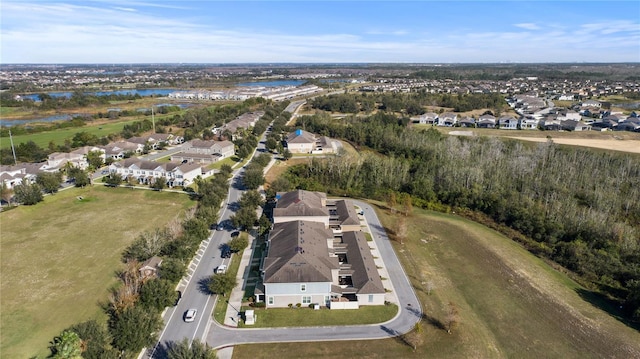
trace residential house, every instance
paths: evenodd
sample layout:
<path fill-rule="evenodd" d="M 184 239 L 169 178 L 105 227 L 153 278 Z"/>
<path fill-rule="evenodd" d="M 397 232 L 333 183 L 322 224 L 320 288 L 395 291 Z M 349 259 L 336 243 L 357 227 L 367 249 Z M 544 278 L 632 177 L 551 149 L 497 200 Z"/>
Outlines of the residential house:
<path fill-rule="evenodd" d="M 518 129 L 519 121 L 519 120 L 510 115 L 505 115 L 507 116 L 503 116 L 498 119 L 499 127 L 501 129 L 513 130 Z"/>
<path fill-rule="evenodd" d="M 461 127 L 465 127 L 472 128 L 476 127 L 476 122 L 474 118 L 467 116 L 463 117 L 465 118 L 460 119 L 458 123 L 459 123 Z"/>
<path fill-rule="evenodd" d="M 640 132 L 640 118 L 634 117 L 628 117 L 626 120 L 616 126 L 615 130 L 620 131 L 625 131 Z"/>
<path fill-rule="evenodd" d="M 265 300 L 267 307 L 285 307 L 299 303 L 305 307 L 313 303 L 319 303 L 326 305 L 330 301 L 333 283 L 337 283 L 340 268 L 337 255 L 330 251 L 333 244 L 333 233 L 325 227 L 322 223 L 309 221 L 291 221 L 293 222 L 275 223 L 269 235 L 267 247 L 267 252 L 261 267 L 264 289 Z"/>
<path fill-rule="evenodd" d="M 486 115 L 481 115 L 476 123 L 478 128 L 495 128 L 496 124 L 496 119 L 493 115 L 485 114 Z"/>
<path fill-rule="evenodd" d="M 438 119 L 437 125 L 440 126 L 452 127 L 457 123 L 458 119 L 457 114 L 451 112 L 448 112 L 441 114 Z"/>
<path fill-rule="evenodd" d="M 22 164 L 12 166 L 0 165 L 0 180 L 4 186 L 8 189 L 12 189 L 16 186 L 25 183 L 30 184 L 35 182 L 36 177 L 36 173 L 30 173 L 27 171 L 27 167 Z"/>
<path fill-rule="evenodd" d="M 54 152 L 49 155 L 47 159 L 47 165 L 43 167 L 43 170 L 47 172 L 56 172 L 63 168 L 65 165 L 69 164 L 70 166 L 80 168 L 84 170 L 88 167 L 88 163 L 85 155 L 77 153 L 66 153 Z"/>
<path fill-rule="evenodd" d="M 361 231 L 344 231 L 340 237 L 334 237 L 333 233 L 318 222 L 304 221 L 292 221 L 275 224 L 268 238 L 267 253 L 261 266 L 263 282 L 257 292 L 257 300 L 266 302 L 267 307 L 285 307 L 298 304 L 305 306 L 313 304 L 325 305 L 332 309 L 357 308 L 361 305 L 384 305 L 385 290 L 365 236 Z"/>
<path fill-rule="evenodd" d="M 217 141 L 193 140 L 185 143 L 182 147 L 182 152 L 171 155 L 171 161 L 181 162 L 208 163 L 213 163 L 225 158 L 233 156 L 235 153 L 235 145 L 230 141 Z"/>
<path fill-rule="evenodd" d="M 428 112 L 417 117 L 412 117 L 412 122 L 422 124 L 428 124 L 432 125 L 436 124 L 438 120 L 438 116 L 437 114 L 432 112 Z"/>
<path fill-rule="evenodd" d="M 193 183 L 198 176 L 202 176 L 202 169 L 200 165 L 191 163 L 181 164 L 171 162 L 161 163 L 133 158 L 130 158 L 123 161 L 112 163 L 109 167 L 109 172 L 121 175 L 123 179 L 134 178 L 139 184 L 152 184 L 157 180 L 163 178 L 166 180 L 166 184 L 170 187 L 179 186 L 187 186 Z"/>
<path fill-rule="evenodd" d="M 111 158 L 115 160 L 123 159 L 129 154 L 133 154 L 135 155 L 142 154 L 144 149 L 144 145 L 142 144 L 133 143 L 126 141 L 118 141 L 101 147 L 105 153 L 105 158 Z"/>
<path fill-rule="evenodd" d="M 535 118 L 532 116 L 525 116 L 520 119 L 520 129 L 527 130 L 534 130 L 538 129 L 539 120 Z"/>
<path fill-rule="evenodd" d="M 602 107 L 602 103 L 598 101 L 592 100 L 585 100 L 587 101 L 583 101 L 581 105 L 584 108 L 595 108 L 599 109 Z"/>
<path fill-rule="evenodd" d="M 333 141 L 324 135 L 319 137 L 312 133 L 299 129 L 298 129 L 293 132 L 289 133 L 285 139 L 285 144 L 288 150 L 292 153 L 310 153 L 314 154 L 329 153 L 334 153 L 336 149 Z"/>
<path fill-rule="evenodd" d="M 561 121 L 561 126 L 562 130 L 569 131 L 587 131 L 591 130 L 591 126 L 580 121 L 572 120 L 563 120 L 565 121 Z"/>

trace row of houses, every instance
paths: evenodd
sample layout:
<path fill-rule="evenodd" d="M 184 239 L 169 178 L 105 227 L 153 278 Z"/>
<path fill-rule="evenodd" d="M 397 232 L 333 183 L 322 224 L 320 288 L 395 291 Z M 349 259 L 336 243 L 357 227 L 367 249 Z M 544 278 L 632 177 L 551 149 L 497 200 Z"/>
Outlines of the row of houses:
<path fill-rule="evenodd" d="M 575 111 L 561 108 L 537 108 L 538 105 L 528 106 L 534 101 L 526 102 L 527 111 L 521 111 L 519 118 L 512 115 L 505 115 L 497 118 L 490 114 L 484 114 L 476 118 L 468 116 L 459 117 L 457 113 L 449 112 L 438 114 L 430 112 L 411 118 L 413 123 L 450 127 L 495 128 L 510 130 L 520 129 L 525 130 L 535 130 L 540 129 L 549 130 L 583 131 L 608 129 L 640 132 L 640 119 L 634 114 L 627 116 L 620 114 L 605 114 L 599 118 L 584 116 L 585 112 L 580 113 Z M 539 109 L 531 112 L 535 108 Z"/>
<path fill-rule="evenodd" d="M 136 178 L 139 183 L 148 184 L 160 178 L 165 178 L 169 187 L 190 185 L 197 176 L 207 176 L 210 172 L 202 166 L 233 156 L 235 152 L 235 145 L 229 141 L 213 141 L 193 140 L 182 144 L 180 152 L 172 154 L 170 158 L 171 163 L 162 163 L 137 159 L 135 156 L 142 154 L 149 143 L 158 144 L 153 139 L 163 138 L 173 144 L 178 144 L 182 142 L 182 137 L 178 136 L 175 142 L 161 134 L 154 134 L 145 137 L 133 138 L 127 140 L 115 142 L 104 146 L 87 146 L 76 149 L 68 153 L 64 152 L 54 152 L 49 155 L 46 162 L 38 163 L 22 163 L 12 166 L 0 166 L 0 179 L 3 185 L 10 189 L 22 183 L 33 183 L 38 173 L 43 172 L 57 172 L 68 166 L 75 167 L 85 170 L 89 167 L 88 156 L 90 152 L 98 153 L 103 161 L 114 161 L 109 167 L 110 173 L 118 173 L 125 179 L 132 177 Z"/>
<path fill-rule="evenodd" d="M 286 86 L 268 87 L 258 86 L 244 87 L 228 90 L 208 91 L 210 90 L 192 91 L 177 91 L 168 95 L 169 98 L 191 100 L 231 100 L 242 101 L 250 98 L 261 97 L 276 101 L 280 101 L 293 98 L 299 96 L 303 96 L 321 92 L 323 89 L 315 85 L 306 85 L 304 86 Z"/>
<path fill-rule="evenodd" d="M 357 308 L 362 305 L 384 305 L 386 292 L 368 243 L 364 234 L 361 230 L 360 221 L 354 203 L 348 200 L 332 200 L 327 198 L 325 193 L 300 190 L 290 192 L 280 193 L 276 196 L 277 202 L 273 212 L 273 227 L 268 236 L 266 253 L 260 267 L 262 282 L 257 285 L 255 293 L 257 302 L 265 302 L 267 307 L 286 307 L 300 303 L 304 306 L 315 304 L 337 309 Z"/>

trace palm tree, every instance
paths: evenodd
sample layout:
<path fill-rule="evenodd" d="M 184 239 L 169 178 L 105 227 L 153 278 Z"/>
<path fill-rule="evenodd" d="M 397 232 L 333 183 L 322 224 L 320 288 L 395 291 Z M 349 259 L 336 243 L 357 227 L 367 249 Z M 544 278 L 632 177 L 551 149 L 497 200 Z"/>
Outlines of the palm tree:
<path fill-rule="evenodd" d="M 172 342 L 169 346 L 167 354 L 169 359 L 217 359 L 217 352 L 206 344 L 199 341 L 194 341 L 190 346 L 189 341 L 186 337 L 180 342 Z"/>

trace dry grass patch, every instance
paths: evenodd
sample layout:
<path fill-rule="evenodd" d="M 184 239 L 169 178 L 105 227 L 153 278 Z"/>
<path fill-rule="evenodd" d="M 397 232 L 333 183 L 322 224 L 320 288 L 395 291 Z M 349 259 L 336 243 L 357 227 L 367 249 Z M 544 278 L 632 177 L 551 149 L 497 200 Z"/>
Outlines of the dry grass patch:
<path fill-rule="evenodd" d="M 45 201 L 34 206 L 25 206 L 0 214 L 1 228 L 0 244 L 1 248 L 1 334 L 0 351 L 5 358 L 23 358 L 48 354 L 47 345 L 61 330 L 75 323 L 103 316 L 99 303 L 106 301 L 109 288 L 116 283 L 114 272 L 121 267 L 121 252 L 143 231 L 161 227 L 194 204 L 185 194 L 95 186 L 82 189 L 70 189 L 51 196 L 45 197 Z"/>

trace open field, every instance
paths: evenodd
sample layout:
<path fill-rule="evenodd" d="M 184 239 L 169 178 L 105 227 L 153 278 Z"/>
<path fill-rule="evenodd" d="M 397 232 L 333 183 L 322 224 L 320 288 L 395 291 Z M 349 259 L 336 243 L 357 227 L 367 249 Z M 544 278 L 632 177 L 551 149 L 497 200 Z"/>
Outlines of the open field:
<path fill-rule="evenodd" d="M 422 332 L 412 334 L 411 342 L 418 344 L 415 351 L 399 339 L 359 341 L 267 344 L 235 346 L 234 358 L 360 357 L 365 358 L 621 358 L 640 357 L 640 334 L 582 299 L 582 288 L 507 238 L 483 226 L 455 216 L 414 209 L 414 214 L 407 220 L 408 238 L 402 245 L 394 241 L 394 246 L 424 308 L 425 316 L 421 322 Z M 449 335 L 444 329 L 449 303 L 453 303 L 458 311 L 457 324 Z M 380 208 L 378 213 L 387 229 L 394 228 L 398 218 L 388 214 L 386 210 Z"/>
<path fill-rule="evenodd" d="M 100 138 L 111 134 L 115 134 L 121 132 L 125 125 L 130 124 L 139 120 L 127 120 L 123 121 L 106 122 L 99 124 L 91 124 L 83 127 L 67 128 L 24 135 L 13 136 L 13 141 L 16 146 L 21 143 L 31 141 L 35 142 L 39 146 L 46 149 L 52 140 L 55 145 L 63 145 L 66 140 L 71 140 L 76 133 L 81 132 L 86 132 L 95 135 Z M 8 137 L 0 138 L 0 148 L 6 148 L 10 147 L 10 141 Z"/>
<path fill-rule="evenodd" d="M 3 358 L 26 358 L 36 355 L 48 355 L 48 343 L 63 329 L 75 323 L 104 316 L 100 304 L 106 302 L 109 288 L 117 283 L 114 274 L 121 266 L 121 253 L 141 232 L 162 227 L 169 221 L 178 216 L 195 203 L 183 194 L 94 186 L 81 189 L 69 189 L 51 196 L 46 196 L 44 201 L 34 206 L 23 206 L 0 214 L 1 234 L 0 238 L 1 300 L 1 330 L 0 353 Z"/>
<path fill-rule="evenodd" d="M 640 133 L 624 131 L 607 131 L 603 132 L 597 131 L 568 132 L 552 131 L 526 130 L 511 130 L 466 128 L 455 128 L 433 127 L 441 132 L 448 134 L 454 131 L 460 131 L 471 132 L 476 136 L 487 136 L 504 137 L 527 141 L 544 142 L 550 138 L 555 143 L 559 144 L 603 149 L 635 153 L 640 153 Z M 414 125 L 415 129 L 427 128 L 431 128 L 431 125 Z"/>

